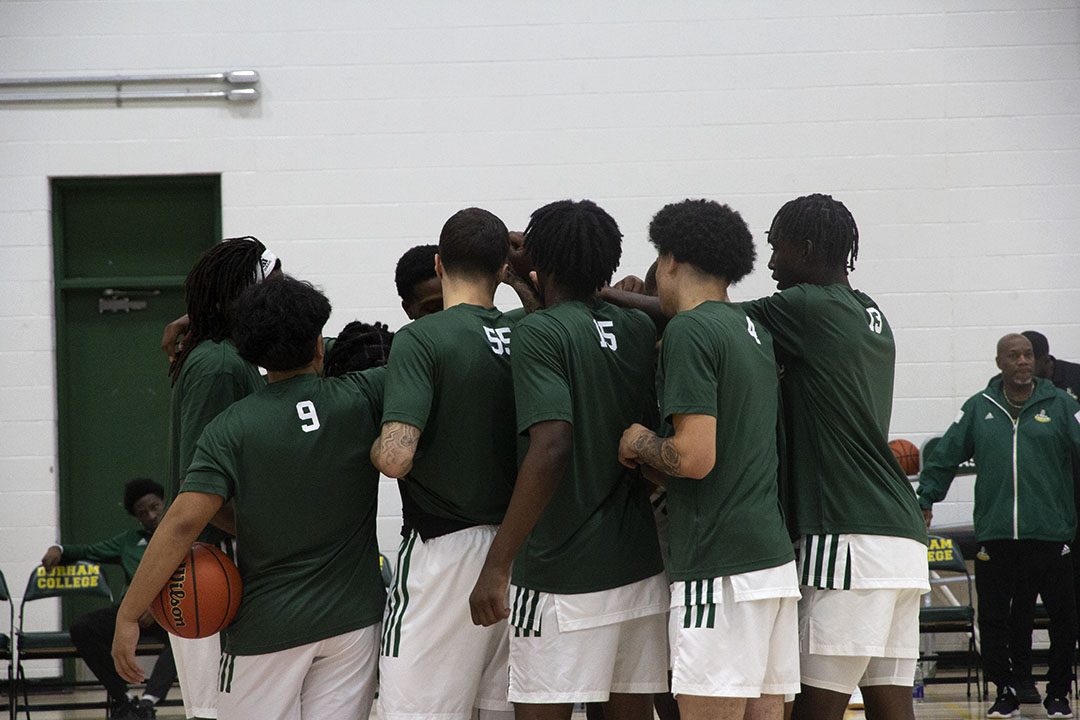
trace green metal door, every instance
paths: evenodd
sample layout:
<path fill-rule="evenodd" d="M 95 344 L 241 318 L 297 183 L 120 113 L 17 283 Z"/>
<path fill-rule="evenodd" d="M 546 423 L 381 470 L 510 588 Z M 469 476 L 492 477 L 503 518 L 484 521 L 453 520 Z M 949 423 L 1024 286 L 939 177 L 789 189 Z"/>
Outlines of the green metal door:
<path fill-rule="evenodd" d="M 198 256 L 221 237 L 220 177 L 194 176 L 56 179 L 52 180 L 59 430 L 59 498 L 62 542 L 96 542 L 137 524 L 122 507 L 122 485 L 133 477 L 149 477 L 161 483 L 166 469 L 170 389 L 166 358 L 159 347 L 164 325 L 184 312 L 182 281 Z M 91 601 L 65 600 L 64 619 L 66 628 L 75 616 L 95 606 Z M 108 571 L 108 580 L 117 598 L 123 586 L 123 574 L 115 568 Z"/>

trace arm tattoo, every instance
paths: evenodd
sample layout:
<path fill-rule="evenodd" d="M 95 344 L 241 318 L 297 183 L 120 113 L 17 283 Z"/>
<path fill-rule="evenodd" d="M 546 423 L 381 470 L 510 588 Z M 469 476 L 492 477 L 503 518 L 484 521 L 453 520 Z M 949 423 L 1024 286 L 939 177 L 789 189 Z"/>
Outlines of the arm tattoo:
<path fill-rule="evenodd" d="M 411 465 L 420 436 L 420 430 L 416 427 L 405 423 L 391 422 L 385 425 L 381 434 L 379 444 L 379 457 L 383 464 L 391 466 Z"/>
<path fill-rule="evenodd" d="M 633 449 L 641 461 L 663 472 L 673 476 L 680 476 L 679 468 L 681 457 L 674 443 L 674 438 L 660 438 L 650 432 L 637 437 L 632 444 Z"/>

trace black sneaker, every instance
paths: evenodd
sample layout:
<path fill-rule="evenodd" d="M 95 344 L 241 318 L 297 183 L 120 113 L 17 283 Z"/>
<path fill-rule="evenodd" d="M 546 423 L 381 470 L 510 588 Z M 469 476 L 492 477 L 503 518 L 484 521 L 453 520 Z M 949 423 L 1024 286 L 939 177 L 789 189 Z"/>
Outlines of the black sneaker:
<path fill-rule="evenodd" d="M 1008 718 L 1017 716 L 1019 713 L 1019 703 L 1013 690 L 1009 687 L 1005 687 L 1000 690 L 996 700 L 987 712 L 987 718 Z"/>
<path fill-rule="evenodd" d="M 1042 697 L 1037 688 L 1034 681 L 1030 678 L 1017 682 L 1015 690 L 1017 699 L 1020 704 L 1038 704 L 1042 702 Z"/>
<path fill-rule="evenodd" d="M 111 700 L 108 710 L 108 717 L 112 720 L 135 720 L 136 716 L 135 702 L 129 698 L 125 698 L 122 700 Z"/>
<path fill-rule="evenodd" d="M 1072 718 L 1073 714 L 1068 699 L 1064 697 L 1052 697 L 1048 696 L 1045 701 L 1044 704 L 1048 718 Z"/>
<path fill-rule="evenodd" d="M 154 703 L 149 700 L 141 699 L 134 705 L 134 717 L 138 720 L 152 720 L 156 718 L 156 707 Z"/>

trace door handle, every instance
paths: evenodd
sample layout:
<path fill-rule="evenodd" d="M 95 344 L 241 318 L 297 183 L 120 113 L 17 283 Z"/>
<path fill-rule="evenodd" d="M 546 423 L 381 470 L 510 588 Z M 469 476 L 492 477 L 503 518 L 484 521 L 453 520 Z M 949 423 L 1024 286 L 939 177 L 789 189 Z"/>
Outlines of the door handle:
<path fill-rule="evenodd" d="M 161 290 L 130 290 L 104 289 L 98 301 L 98 308 L 99 314 L 138 311 L 147 309 L 148 302 L 144 299 L 131 299 L 132 297 L 141 298 L 155 297 L 161 294 Z"/>

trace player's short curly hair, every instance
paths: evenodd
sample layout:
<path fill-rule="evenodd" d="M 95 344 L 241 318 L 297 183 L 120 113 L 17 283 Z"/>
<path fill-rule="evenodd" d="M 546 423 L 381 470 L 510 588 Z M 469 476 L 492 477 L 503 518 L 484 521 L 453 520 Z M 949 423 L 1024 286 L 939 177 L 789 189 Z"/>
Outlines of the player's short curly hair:
<path fill-rule="evenodd" d="M 239 353 L 245 360 L 271 371 L 288 371 L 303 367 L 312 361 L 315 355 L 317 340 L 331 312 L 331 305 L 327 298 L 310 284 L 288 276 L 284 276 L 249 287 L 237 300 L 233 338 Z"/>
<path fill-rule="evenodd" d="M 395 283 L 399 298 L 408 303 L 415 299 L 414 289 L 417 284 L 435 277 L 434 259 L 439 247 L 431 244 L 412 247 L 401 256 L 397 263 L 395 270 Z"/>
<path fill-rule="evenodd" d="M 386 324 L 380 323 L 369 324 L 358 321 L 354 321 L 347 324 L 337 337 L 324 362 L 324 377 L 335 377 L 351 371 L 359 371 L 386 365 L 394 335 Z"/>
<path fill-rule="evenodd" d="M 155 495 L 163 500 L 165 495 L 164 489 L 159 483 L 147 478 L 136 478 L 127 482 L 124 487 L 123 505 L 128 514 L 134 515 L 134 507 L 137 501 L 149 494 Z"/>
<path fill-rule="evenodd" d="M 576 294 L 582 295 L 592 293 L 609 283 L 621 257 L 621 244 L 622 234 L 613 218 L 591 200 L 563 200 L 551 203 L 534 211 L 525 232 L 525 249 L 536 272 L 553 275 L 557 284 Z"/>
<path fill-rule="evenodd" d="M 653 218 L 649 227 L 649 239 L 661 255 L 671 255 L 676 261 L 688 263 L 710 275 L 722 277 L 733 285 L 752 271 L 756 255 L 751 232 L 739 213 L 728 206 L 707 199 L 687 200 L 666 205 Z"/>

